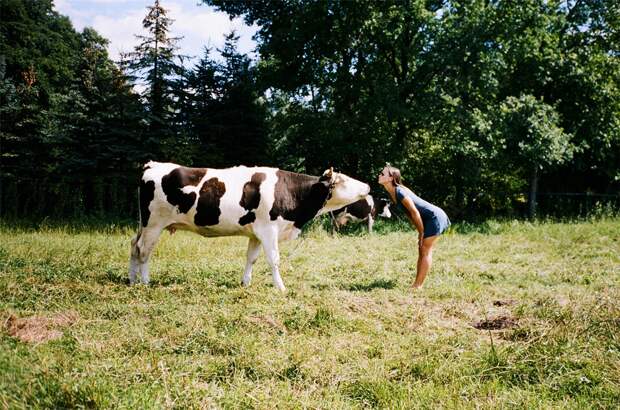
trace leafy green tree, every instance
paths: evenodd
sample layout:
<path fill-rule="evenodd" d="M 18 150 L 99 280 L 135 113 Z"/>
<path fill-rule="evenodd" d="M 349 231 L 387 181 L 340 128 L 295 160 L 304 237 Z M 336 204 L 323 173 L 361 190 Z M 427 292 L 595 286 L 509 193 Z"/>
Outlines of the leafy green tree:
<path fill-rule="evenodd" d="M 527 157 L 520 155 L 518 164 L 506 170 L 504 139 L 497 131 L 502 122 L 501 103 L 526 94 L 553 107 L 555 113 L 546 126 L 565 130 L 579 148 L 572 159 L 584 181 L 596 170 L 599 179 L 611 186 L 619 168 L 617 159 L 618 77 L 618 8 L 610 1 L 490 1 L 280 2 L 233 2 L 206 0 L 202 1 L 259 26 L 258 39 L 260 85 L 269 92 L 272 136 L 278 157 L 295 167 L 313 172 L 330 160 L 354 175 L 372 176 L 387 160 L 403 168 L 411 184 L 424 195 L 449 208 L 454 217 L 472 217 L 511 209 L 524 188 L 533 184 Z M 555 181 L 548 175 L 569 171 L 567 164 L 552 167 L 543 160 L 544 181 Z M 535 111 L 551 117 L 547 109 L 539 107 Z M 586 182 L 580 189 L 594 186 Z M 564 189 L 571 189 L 563 178 Z"/>
<path fill-rule="evenodd" d="M 416 114 L 423 114 L 424 110 L 411 110 L 411 106 L 429 85 L 429 81 L 415 81 L 418 75 L 427 70 L 419 61 L 432 26 L 433 12 L 425 9 L 422 1 L 404 2 L 284 2 L 273 4 L 258 2 L 234 2 L 208 1 L 213 5 L 236 16 L 243 15 L 248 23 L 257 23 L 261 28 L 258 35 L 261 58 L 259 69 L 261 84 L 280 100 L 276 104 L 292 108 L 292 112 L 304 119 L 304 126 L 295 126 L 289 121 L 276 121 L 275 125 L 294 126 L 290 129 L 272 129 L 277 147 L 298 146 L 297 141 L 304 141 L 308 147 L 300 165 L 310 172 L 318 172 L 331 162 L 353 175 L 374 173 L 381 162 L 402 160 L 403 146 L 416 124 L 425 122 Z M 285 135 L 287 140 L 276 141 Z"/>
<path fill-rule="evenodd" d="M 565 162 L 571 159 L 575 148 L 571 142 L 571 135 L 564 132 L 560 125 L 559 116 L 554 108 L 530 95 L 524 95 L 518 98 L 509 96 L 501 106 L 501 125 L 499 138 L 505 141 L 508 157 L 506 162 L 523 169 L 529 176 L 529 215 L 532 219 L 536 213 L 538 182 L 540 170 Z"/>

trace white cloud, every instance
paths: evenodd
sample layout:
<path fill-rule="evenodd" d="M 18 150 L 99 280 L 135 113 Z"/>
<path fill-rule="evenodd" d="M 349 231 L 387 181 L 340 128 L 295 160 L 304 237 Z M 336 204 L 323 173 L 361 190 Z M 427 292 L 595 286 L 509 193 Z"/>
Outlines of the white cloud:
<path fill-rule="evenodd" d="M 79 30 L 82 30 L 88 20 L 89 20 L 90 12 L 86 10 L 82 10 L 76 7 L 72 4 L 71 0 L 54 0 L 55 8 L 60 14 L 64 15 L 69 16 L 75 28 Z"/>
<path fill-rule="evenodd" d="M 121 52 L 130 52 L 138 42 L 134 35 L 143 35 L 142 21 L 147 13 L 146 7 L 152 5 L 153 1 L 145 0 L 56 0 L 56 9 L 62 14 L 69 16 L 77 29 L 81 30 L 86 26 L 94 27 L 98 32 L 110 41 L 108 49 L 112 59 L 118 60 Z M 255 43 L 251 38 L 256 31 L 257 27 L 247 27 L 239 17 L 231 22 L 227 14 L 214 11 L 211 7 L 197 6 L 198 0 L 178 0 L 176 1 L 161 1 L 162 6 L 169 10 L 168 16 L 174 20 L 171 29 L 170 36 L 183 37 L 178 44 L 180 48 L 179 53 L 196 57 L 202 57 L 205 45 L 213 49 L 223 47 L 224 35 L 234 29 L 240 37 L 239 44 L 239 52 L 250 53 L 255 47 Z"/>
<path fill-rule="evenodd" d="M 251 38 L 258 28 L 245 25 L 242 19 L 238 18 L 231 21 L 226 13 L 217 12 L 210 8 L 204 6 L 193 8 L 189 8 L 184 5 L 175 2 L 171 2 L 165 6 L 170 10 L 169 15 L 174 21 L 171 27 L 174 35 L 185 37 L 179 43 L 183 49 L 189 51 L 184 53 L 201 58 L 205 46 L 213 48 L 222 48 L 224 41 L 224 35 L 234 29 L 240 37 L 239 44 L 239 51 L 246 53 L 252 52 L 255 47 L 255 43 Z"/>
<path fill-rule="evenodd" d="M 135 36 L 144 34 L 141 24 L 144 14 L 141 10 L 134 10 L 121 17 L 112 17 L 100 15 L 94 17 L 91 24 L 97 31 L 110 41 L 108 48 L 110 56 L 113 60 L 118 60 L 121 52 L 128 52 L 133 50 L 134 46 L 139 43 Z"/>

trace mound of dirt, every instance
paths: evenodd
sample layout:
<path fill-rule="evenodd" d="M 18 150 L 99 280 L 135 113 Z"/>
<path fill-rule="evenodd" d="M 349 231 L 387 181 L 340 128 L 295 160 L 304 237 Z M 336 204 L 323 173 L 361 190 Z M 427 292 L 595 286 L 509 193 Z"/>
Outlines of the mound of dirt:
<path fill-rule="evenodd" d="M 514 327 L 517 325 L 517 319 L 505 316 L 499 316 L 499 317 L 488 319 L 478 322 L 473 325 L 475 329 L 484 330 L 496 330 Z"/>
<path fill-rule="evenodd" d="M 35 316 L 20 318 L 10 314 L 4 323 L 4 328 L 10 336 L 15 337 L 23 342 L 30 343 L 42 343 L 50 340 L 59 339 L 63 334 L 62 329 L 71 325 L 77 321 L 80 316 L 75 312 L 70 311 L 68 312 L 62 312 L 50 317 L 40 316 Z"/>

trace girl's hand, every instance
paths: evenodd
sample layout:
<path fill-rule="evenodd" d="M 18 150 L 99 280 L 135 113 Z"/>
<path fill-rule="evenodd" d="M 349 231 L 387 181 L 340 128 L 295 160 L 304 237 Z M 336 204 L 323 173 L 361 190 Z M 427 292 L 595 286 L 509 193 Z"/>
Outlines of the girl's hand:
<path fill-rule="evenodd" d="M 419 233 L 418 243 L 419 251 L 421 252 L 422 250 L 424 238 L 424 233 Z"/>

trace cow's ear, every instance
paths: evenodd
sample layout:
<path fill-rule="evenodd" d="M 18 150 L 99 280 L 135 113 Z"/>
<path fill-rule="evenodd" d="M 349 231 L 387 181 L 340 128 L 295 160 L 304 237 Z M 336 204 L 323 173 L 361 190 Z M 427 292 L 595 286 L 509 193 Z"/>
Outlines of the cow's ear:
<path fill-rule="evenodd" d="M 330 167 L 330 168 L 324 171 L 323 176 L 324 177 L 331 180 L 333 176 L 333 167 Z"/>

